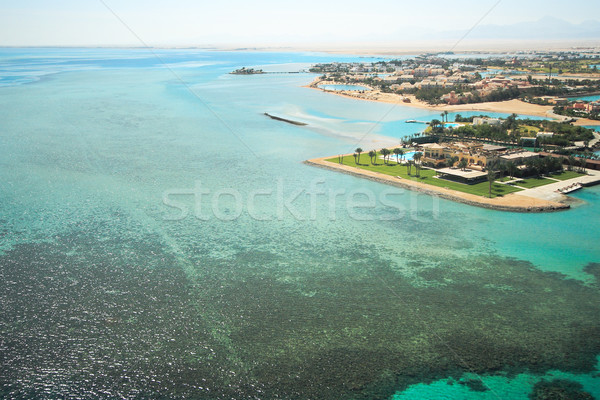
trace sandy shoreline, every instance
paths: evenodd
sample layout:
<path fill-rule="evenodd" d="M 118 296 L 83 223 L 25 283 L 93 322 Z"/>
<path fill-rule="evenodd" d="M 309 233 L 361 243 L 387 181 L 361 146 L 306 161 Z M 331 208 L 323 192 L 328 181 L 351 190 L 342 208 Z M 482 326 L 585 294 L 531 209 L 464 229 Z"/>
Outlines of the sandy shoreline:
<path fill-rule="evenodd" d="M 571 208 L 568 204 L 545 200 L 521 195 L 514 193 L 492 199 L 426 184 L 366 170 L 326 161 L 329 157 L 324 157 L 305 161 L 306 164 L 344 173 L 411 190 L 474 206 L 502 211 L 529 213 L 527 212 L 552 212 Z"/>
<path fill-rule="evenodd" d="M 399 95 L 391 93 L 383 93 L 378 90 L 374 90 L 362 92 L 348 91 L 334 91 L 319 89 L 318 84 L 331 84 L 331 82 L 323 82 L 318 78 L 305 87 L 327 92 L 334 95 L 366 101 L 371 101 L 395 104 L 399 106 L 419 108 L 429 110 L 433 112 L 441 112 L 446 111 L 450 112 L 471 111 L 491 112 L 524 115 L 538 116 L 548 118 L 557 119 L 564 118 L 553 113 L 553 107 L 527 103 L 517 99 L 499 102 L 478 103 L 458 105 L 430 105 L 417 99 L 414 95 Z M 600 121 L 580 118 L 574 124 L 580 126 L 600 126 Z M 403 101 L 404 97 L 410 99 L 408 103 Z"/>

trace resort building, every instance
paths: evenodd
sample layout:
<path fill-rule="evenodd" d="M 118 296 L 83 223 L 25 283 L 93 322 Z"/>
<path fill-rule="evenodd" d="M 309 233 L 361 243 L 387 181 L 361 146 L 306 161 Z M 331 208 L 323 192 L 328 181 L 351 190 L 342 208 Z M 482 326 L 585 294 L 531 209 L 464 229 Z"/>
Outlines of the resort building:
<path fill-rule="evenodd" d="M 569 102 L 569 100 L 565 98 L 560 98 L 556 96 L 539 96 L 534 98 L 536 100 L 549 103 L 549 104 L 562 105 L 567 105 Z"/>
<path fill-rule="evenodd" d="M 500 119 L 488 118 L 482 117 L 478 117 L 473 119 L 473 124 L 476 125 L 482 125 L 487 124 L 493 126 L 498 126 L 502 125 L 503 121 Z"/>
<path fill-rule="evenodd" d="M 455 91 L 452 91 L 448 94 L 442 95 L 440 99 L 450 105 L 454 105 L 459 103 L 460 101 L 459 96 L 456 95 Z"/>
<path fill-rule="evenodd" d="M 534 152 L 526 151 L 519 151 L 511 153 L 504 154 L 499 157 L 502 160 L 509 162 L 513 162 L 516 164 L 521 164 L 525 162 L 530 159 L 539 158 L 539 154 Z"/>
<path fill-rule="evenodd" d="M 481 143 L 467 142 L 454 142 L 441 144 L 435 143 L 424 144 L 421 146 L 423 153 L 422 161 L 437 166 L 443 164 L 447 164 L 454 156 L 459 160 L 466 159 L 470 167 L 482 170 L 487 164 L 490 159 L 497 157 L 497 152 L 506 149 L 498 145 L 498 149 L 494 148 L 484 148 L 488 146 Z"/>
<path fill-rule="evenodd" d="M 436 171 L 441 178 L 459 182 L 467 184 L 474 184 L 483 181 L 487 179 L 487 173 L 481 171 L 469 169 L 449 168 L 443 168 L 441 169 L 437 169 Z"/>

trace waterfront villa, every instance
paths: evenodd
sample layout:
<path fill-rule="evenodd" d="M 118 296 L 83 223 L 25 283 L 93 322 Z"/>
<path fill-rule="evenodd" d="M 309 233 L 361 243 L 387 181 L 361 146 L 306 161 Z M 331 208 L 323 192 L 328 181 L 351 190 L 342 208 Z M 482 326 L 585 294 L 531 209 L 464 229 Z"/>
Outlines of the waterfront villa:
<path fill-rule="evenodd" d="M 453 142 L 441 144 L 433 143 L 421 145 L 423 153 L 422 162 L 431 164 L 436 167 L 443 164 L 447 164 L 454 156 L 459 161 L 463 159 L 467 160 L 469 166 L 474 167 L 480 170 L 484 168 L 487 164 L 489 159 L 496 157 L 499 150 L 505 150 L 505 147 L 495 146 L 490 147 L 482 143 L 472 142 Z"/>
<path fill-rule="evenodd" d="M 443 174 L 457 175 L 452 173 L 452 171 L 457 172 L 452 167 L 463 159 L 467 161 L 467 165 L 471 170 L 484 171 L 489 162 L 493 160 L 498 160 L 508 162 L 512 162 L 518 165 L 525 163 L 528 159 L 538 158 L 540 154 L 519 149 L 511 150 L 504 146 L 500 146 L 475 142 L 451 142 L 442 144 L 436 143 L 430 143 L 419 146 L 418 150 L 423 151 L 422 162 L 431 165 L 435 168 L 446 165 L 452 168 L 448 171 L 444 171 Z M 463 173 L 458 173 L 458 177 L 462 180 L 469 181 L 482 177 L 477 175 L 470 175 Z"/>

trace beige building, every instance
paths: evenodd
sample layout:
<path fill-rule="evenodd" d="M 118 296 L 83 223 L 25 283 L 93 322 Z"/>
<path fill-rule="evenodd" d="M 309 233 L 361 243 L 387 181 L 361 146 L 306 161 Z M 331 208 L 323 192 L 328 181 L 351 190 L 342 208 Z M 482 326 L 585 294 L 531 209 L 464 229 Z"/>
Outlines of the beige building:
<path fill-rule="evenodd" d="M 502 125 L 503 121 L 501 119 L 487 118 L 478 117 L 473 119 L 473 124 L 476 125 L 482 125 L 487 124 L 493 126 L 498 126 Z"/>
<path fill-rule="evenodd" d="M 481 168 L 486 166 L 490 158 L 495 158 L 496 151 L 485 150 L 483 143 L 465 142 L 457 142 L 453 143 L 441 144 L 435 143 L 425 144 L 421 146 L 423 151 L 423 162 L 431 163 L 437 166 L 443 163 L 447 163 L 450 158 L 458 156 L 458 160 L 466 159 L 470 166 L 477 166 Z"/>
<path fill-rule="evenodd" d="M 529 159 L 539 158 L 539 154 L 533 152 L 527 151 L 518 151 L 512 153 L 501 155 L 499 158 L 503 160 L 509 162 L 507 161 L 513 162 L 516 164 L 520 164 L 524 162 Z"/>

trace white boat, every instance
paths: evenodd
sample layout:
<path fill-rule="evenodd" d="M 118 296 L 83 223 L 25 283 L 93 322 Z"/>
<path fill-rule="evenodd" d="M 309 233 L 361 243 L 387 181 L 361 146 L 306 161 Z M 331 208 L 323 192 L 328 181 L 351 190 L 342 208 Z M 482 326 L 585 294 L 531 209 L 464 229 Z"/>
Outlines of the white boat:
<path fill-rule="evenodd" d="M 558 190 L 559 192 L 563 194 L 567 194 L 573 192 L 582 188 L 582 185 L 579 183 L 575 183 L 563 188 Z"/>

